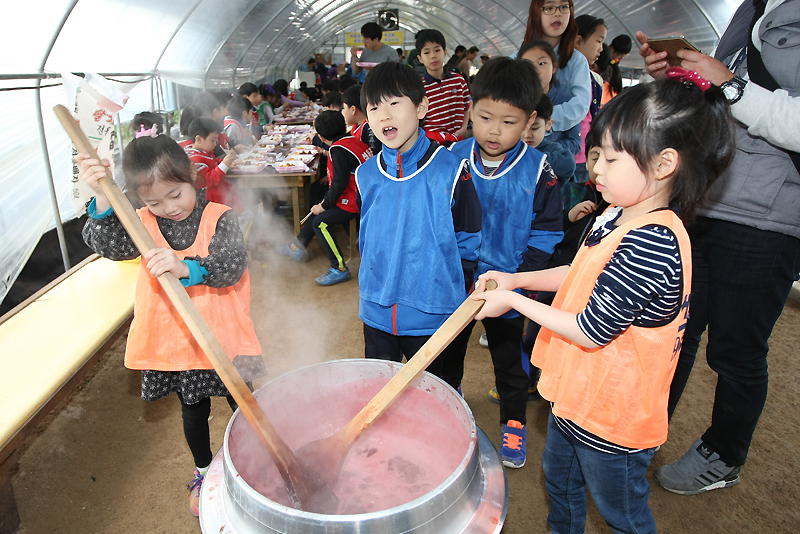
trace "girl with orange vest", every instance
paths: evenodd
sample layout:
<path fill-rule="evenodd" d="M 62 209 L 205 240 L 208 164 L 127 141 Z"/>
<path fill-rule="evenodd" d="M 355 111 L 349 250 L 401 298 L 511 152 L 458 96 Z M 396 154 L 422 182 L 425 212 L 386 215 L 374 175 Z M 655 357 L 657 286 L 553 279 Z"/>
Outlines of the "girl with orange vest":
<path fill-rule="evenodd" d="M 250 381 L 266 373 L 260 346 L 250 316 L 250 286 L 245 245 L 235 212 L 230 207 L 206 201 L 205 190 L 194 191 L 193 165 L 178 144 L 166 135 L 138 137 L 126 147 L 123 157 L 123 168 L 129 190 L 135 193 L 145 206 L 136 212 L 157 245 L 143 257 L 135 292 L 134 318 L 129 331 L 124 366 L 142 371 L 142 399 L 153 402 L 175 391 L 181 403 L 185 436 L 195 462 L 195 476 L 188 486 L 191 512 L 197 517 L 200 486 L 212 459 L 208 421 L 212 396 L 226 396 L 233 409 L 235 404 L 213 367 L 173 307 L 156 278 L 168 271 L 180 279 L 198 309 L 245 380 Z M 80 168 L 80 176 L 97 194 L 88 206 L 89 217 L 82 233 L 87 245 L 98 254 L 113 260 L 134 259 L 140 254 L 97 183 L 105 173 L 109 161 L 97 162 L 84 153 L 74 157 Z"/>
<path fill-rule="evenodd" d="M 552 508 L 547 521 L 554 534 L 584 533 L 588 489 L 600 513 L 614 532 L 656 533 L 655 521 L 648 505 L 649 485 L 644 475 L 655 451 L 667 438 L 667 401 L 688 312 L 691 277 L 691 248 L 683 221 L 691 221 L 704 192 L 729 164 L 734 153 L 728 106 L 722 91 L 691 71 L 670 68 L 670 78 L 650 84 L 641 84 L 620 94 L 595 116 L 591 132 L 601 140 L 601 155 L 595 166 L 598 189 L 611 205 L 596 221 L 570 266 L 519 274 L 489 272 L 481 276 L 472 298 L 486 302 L 477 318 L 498 316 L 513 308 L 542 326 L 531 356 L 532 364 L 542 369 L 538 392 L 552 404 L 542 465 Z M 514 292 L 518 288 L 557 292 L 551 307 Z M 497 280 L 498 290 L 485 292 L 487 279 Z"/>

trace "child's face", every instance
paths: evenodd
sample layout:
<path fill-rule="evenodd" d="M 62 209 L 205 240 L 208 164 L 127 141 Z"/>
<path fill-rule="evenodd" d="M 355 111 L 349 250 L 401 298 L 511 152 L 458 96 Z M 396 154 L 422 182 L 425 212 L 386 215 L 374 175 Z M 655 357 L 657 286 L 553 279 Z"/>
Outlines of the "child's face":
<path fill-rule="evenodd" d="M 248 95 L 245 97 L 250 101 L 251 105 L 256 106 L 260 105 L 264 100 L 262 95 L 258 92 L 255 92 Z"/>
<path fill-rule="evenodd" d="M 554 64 L 549 54 L 545 51 L 539 48 L 532 48 L 524 53 L 522 58 L 533 63 L 539 75 L 544 93 L 548 92 L 557 67 Z"/>
<path fill-rule="evenodd" d="M 532 113 L 530 117 L 521 109 L 504 102 L 484 98 L 473 104 L 471 115 L 473 123 L 473 135 L 481 150 L 481 156 L 489 160 L 501 160 L 506 152 L 510 150 L 519 143 L 523 131 L 530 128 L 536 117 L 536 112 Z"/>
<path fill-rule="evenodd" d="M 530 128 L 525 130 L 522 135 L 522 141 L 534 148 L 540 145 L 546 134 L 551 129 L 553 120 L 551 119 L 546 121 L 542 118 L 537 117 L 533 122 Z"/>
<path fill-rule="evenodd" d="M 414 105 L 410 98 L 406 96 L 401 97 L 391 96 L 376 104 L 367 104 L 367 118 L 372 131 L 383 144 L 392 149 L 398 149 L 401 153 L 408 151 L 417 140 L 419 124 L 427 112 L 428 100 L 425 96 L 418 106 Z"/>
<path fill-rule="evenodd" d="M 211 132 L 208 136 L 204 138 L 200 136 L 196 136 L 193 145 L 194 149 L 203 150 L 209 152 L 213 152 L 218 142 L 219 132 Z"/>
<path fill-rule="evenodd" d="M 225 114 L 224 115 L 221 108 L 215 108 L 212 112 L 211 116 L 210 118 L 216 122 L 222 122 L 222 121 L 227 114 L 227 109 Z"/>
<path fill-rule="evenodd" d="M 654 196 L 658 190 L 657 181 L 648 177 L 639 167 L 636 161 L 629 153 L 615 150 L 611 142 L 610 134 L 606 133 L 599 151 L 598 161 L 593 166 L 593 170 L 596 175 L 597 190 L 602 193 L 605 200 L 611 204 L 627 208 L 633 207 L 646 201 Z"/>
<path fill-rule="evenodd" d="M 553 14 L 548 15 L 543 12 L 541 14 L 541 20 L 543 33 L 547 41 L 559 39 L 566 29 L 569 21 L 572 14 L 571 9 L 567 14 L 563 14 L 560 9 L 556 9 Z M 543 8 L 550 7 L 569 6 L 569 0 L 545 0 L 543 4 Z"/>
<path fill-rule="evenodd" d="M 600 155 L 600 151 L 599 147 L 591 147 L 588 153 L 586 163 L 588 178 L 592 183 L 596 183 L 597 175 L 594 168 L 597 162 Z"/>
<path fill-rule="evenodd" d="M 443 70 L 444 62 L 446 55 L 446 50 L 441 45 L 427 41 L 420 52 L 418 58 L 423 64 L 429 73 L 439 73 Z"/>
<path fill-rule="evenodd" d="M 345 119 L 346 125 L 351 126 L 358 124 L 357 113 L 358 109 L 354 106 L 343 105 L 341 112 Z"/>
<path fill-rule="evenodd" d="M 580 35 L 576 37 L 575 49 L 577 50 L 587 58 L 589 65 L 593 65 L 597 60 L 602 52 L 603 44 L 607 34 L 607 27 L 600 25 L 595 28 L 594 33 L 584 40 Z"/>
<path fill-rule="evenodd" d="M 184 220 L 190 216 L 195 206 L 196 200 L 194 185 L 183 182 L 168 182 L 157 179 L 149 189 L 137 191 L 142 201 L 155 216 L 179 221 Z"/>

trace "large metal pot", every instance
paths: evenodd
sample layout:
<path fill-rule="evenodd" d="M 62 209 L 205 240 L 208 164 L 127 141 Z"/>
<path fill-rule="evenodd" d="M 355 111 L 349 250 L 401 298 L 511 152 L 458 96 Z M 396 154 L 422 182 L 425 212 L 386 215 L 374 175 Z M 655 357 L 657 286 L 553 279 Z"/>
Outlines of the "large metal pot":
<path fill-rule="evenodd" d="M 505 472 L 489 439 L 476 426 L 470 409 L 461 396 L 441 380 L 425 372 L 396 402 L 352 449 L 357 449 L 379 423 L 391 424 L 393 414 L 403 414 L 404 431 L 413 436 L 427 425 L 439 424 L 428 415 L 444 408 L 450 415 L 448 423 L 457 425 L 451 433 L 465 436 L 462 443 L 447 452 L 456 468 L 431 490 L 409 501 L 386 509 L 347 515 L 324 515 L 297 510 L 268 498 L 255 490 L 254 472 L 260 473 L 274 466 L 244 417 L 237 411 L 228 424 L 223 447 L 212 462 L 201 491 L 200 520 L 202 531 L 207 534 L 283 533 L 392 534 L 496 533 L 500 531 L 507 511 L 508 495 Z M 316 438 L 327 437 L 352 418 L 367 401 L 352 402 L 358 391 L 368 396 L 400 370 L 400 364 L 378 360 L 355 359 L 326 362 L 299 369 L 278 377 L 255 392 L 256 398 L 291 448 L 295 449 L 309 441 L 309 436 L 297 436 L 298 425 L 315 430 Z M 408 429 L 408 415 L 417 419 Z M 287 409 L 303 415 L 286 416 Z M 254 465 L 254 461 L 267 462 L 270 466 Z"/>

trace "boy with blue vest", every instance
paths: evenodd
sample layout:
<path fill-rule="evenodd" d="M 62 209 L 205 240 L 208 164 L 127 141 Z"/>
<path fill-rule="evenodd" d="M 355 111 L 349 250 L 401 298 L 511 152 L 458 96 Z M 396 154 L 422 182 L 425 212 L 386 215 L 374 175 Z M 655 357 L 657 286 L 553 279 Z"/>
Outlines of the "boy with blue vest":
<path fill-rule="evenodd" d="M 383 144 L 382 152 L 362 164 L 355 173 L 361 204 L 361 227 L 359 239 L 361 262 L 359 271 L 360 303 L 359 316 L 364 323 L 365 357 L 399 361 L 404 357 L 409 360 L 466 298 L 473 282 L 481 239 L 481 209 L 467 162 L 427 138 L 419 125 L 427 110 L 427 99 L 422 81 L 412 68 L 395 62 L 378 64 L 367 76 L 361 94 L 361 102 L 375 135 Z M 469 334 L 463 333 L 429 366 L 428 371 L 441 377 L 442 362 L 452 348 L 464 347 Z"/>
<path fill-rule="evenodd" d="M 563 238 L 563 203 L 559 184 L 544 154 L 521 141 L 521 133 L 530 128 L 536 118 L 535 110 L 542 96 L 542 88 L 535 66 L 528 61 L 498 57 L 487 62 L 477 74 L 471 87 L 473 102 L 471 114 L 474 138 L 458 142 L 449 149 L 459 157 L 468 159 L 483 212 L 482 239 L 477 275 L 493 270 L 509 273 L 534 271 L 546 268 L 555 247 Z M 526 411 L 529 377 L 522 364 L 521 351 L 524 317 L 512 310 L 498 318 L 483 319 L 495 371 L 496 387 L 500 397 L 500 409 L 503 437 L 500 455 L 504 465 L 514 468 L 523 467 L 526 456 Z M 446 368 L 463 372 L 463 358 L 459 365 L 445 361 Z M 461 376 L 449 378 L 448 382 L 460 381 Z"/>

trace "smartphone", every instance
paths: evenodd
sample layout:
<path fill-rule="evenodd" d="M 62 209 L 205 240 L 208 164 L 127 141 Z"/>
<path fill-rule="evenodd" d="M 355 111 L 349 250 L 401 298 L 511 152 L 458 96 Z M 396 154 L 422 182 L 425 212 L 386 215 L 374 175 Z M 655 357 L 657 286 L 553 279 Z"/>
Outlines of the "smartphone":
<path fill-rule="evenodd" d="M 682 60 L 677 55 L 678 50 L 690 50 L 700 52 L 700 50 L 687 41 L 682 35 L 677 35 L 672 37 L 653 39 L 648 39 L 646 42 L 654 52 L 668 52 L 667 60 L 670 66 L 680 66 Z"/>

